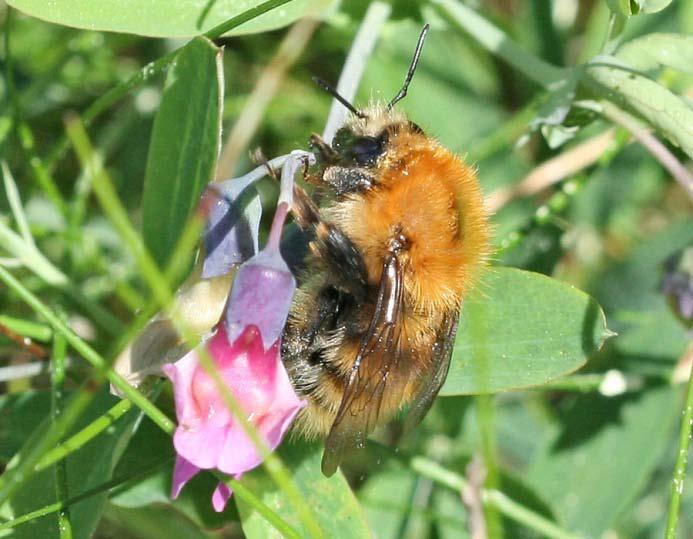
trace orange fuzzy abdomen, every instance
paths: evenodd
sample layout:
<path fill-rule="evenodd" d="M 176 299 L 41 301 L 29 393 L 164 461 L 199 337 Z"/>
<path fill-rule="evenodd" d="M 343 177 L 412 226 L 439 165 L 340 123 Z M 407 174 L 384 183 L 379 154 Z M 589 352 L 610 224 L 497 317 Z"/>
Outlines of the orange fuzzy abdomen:
<path fill-rule="evenodd" d="M 376 284 L 379 280 L 390 239 L 399 231 L 407 239 L 407 245 L 400 256 L 405 268 L 404 284 L 410 306 L 414 310 L 432 311 L 456 308 L 489 251 L 489 230 L 482 195 L 474 172 L 451 153 L 428 139 L 422 138 L 400 145 L 405 151 L 392 153 L 382 167 L 377 188 L 339 203 L 335 213 L 341 226 L 363 253 L 371 284 Z"/>

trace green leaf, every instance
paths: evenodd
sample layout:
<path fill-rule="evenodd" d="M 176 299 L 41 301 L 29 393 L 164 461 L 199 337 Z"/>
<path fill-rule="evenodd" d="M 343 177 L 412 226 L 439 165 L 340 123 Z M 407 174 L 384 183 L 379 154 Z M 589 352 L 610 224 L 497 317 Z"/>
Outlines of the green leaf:
<path fill-rule="evenodd" d="M 113 505 L 109 505 L 106 510 L 105 517 L 110 524 L 109 528 L 116 524 L 119 533 L 140 539 L 159 539 L 164 537 L 168 539 L 207 539 L 211 536 L 201 527 L 187 518 L 170 506 L 162 505 L 154 505 L 144 508 L 125 508 Z"/>
<path fill-rule="evenodd" d="M 653 33 L 630 41 L 622 46 L 616 53 L 616 57 L 633 68 L 642 71 L 648 71 L 663 67 L 668 67 L 686 73 L 693 74 L 693 36 L 665 33 Z"/>
<path fill-rule="evenodd" d="M 329 478 L 323 476 L 320 465 L 322 454 L 321 444 L 308 444 L 304 442 L 295 442 L 291 444 L 284 443 L 279 451 L 281 457 L 290 469 L 293 478 L 308 505 L 312 508 L 325 537 L 338 538 L 370 537 L 370 532 L 361 509 L 341 471 Z M 241 481 L 266 504 L 300 532 L 302 536 L 307 536 L 301 525 L 301 521 L 283 492 L 279 490 L 263 469 L 258 469 L 243 476 Z M 259 514 L 240 500 L 236 499 L 245 536 L 250 539 L 258 538 L 267 539 L 281 537 Z"/>
<path fill-rule="evenodd" d="M 408 470 L 392 468 L 380 471 L 371 476 L 359 490 L 359 499 L 363 506 L 371 529 L 378 539 L 397 539 L 401 537 L 426 537 L 430 535 L 428 515 L 423 514 L 426 509 L 416 498 L 417 487 L 422 480 Z M 465 524 L 462 520 L 461 527 Z"/>
<path fill-rule="evenodd" d="M 212 180 L 219 150 L 223 91 L 221 60 L 221 51 L 205 38 L 197 38 L 181 49 L 168 75 L 160 107 L 154 122 L 147 162 L 143 201 L 143 234 L 146 246 L 159 265 L 163 267 L 169 258 L 206 184 Z"/>
<path fill-rule="evenodd" d="M 95 2 L 91 0 L 63 0 L 52 2 L 44 0 L 9 0 L 8 4 L 29 15 L 54 23 L 93 30 L 101 30 L 161 37 L 187 37 L 200 35 L 221 23 L 239 15 L 264 3 L 257 0 L 188 0 L 181 2 L 166 0 L 109 0 L 105 2 Z M 289 24 L 300 17 L 321 14 L 335 0 L 293 0 L 234 29 L 230 34 L 256 33 L 278 28 Z"/>
<path fill-rule="evenodd" d="M 484 275 L 481 282 L 464 301 L 460 323 L 449 374 L 440 394 L 451 395 L 489 393 L 538 385 L 579 369 L 610 335 L 603 312 L 599 306 L 591 297 L 569 285 L 543 275 L 509 268 L 493 268 Z"/>
<path fill-rule="evenodd" d="M 597 82 L 602 94 L 604 87 L 609 93 L 610 99 L 621 101 L 644 118 L 658 131 L 687 153 L 693 159 L 693 110 L 678 96 L 656 82 L 633 71 L 619 60 L 610 56 L 599 56 L 589 63 L 586 72 L 588 77 Z"/>
<path fill-rule="evenodd" d="M 589 537 L 600 537 L 645 486 L 649 477 L 665 450 L 676 419 L 680 412 L 678 405 L 679 392 L 667 386 L 653 387 L 640 394 L 628 394 L 612 398 L 597 398 L 593 395 L 583 395 L 573 399 L 566 412 L 561 426 L 540 450 L 529 471 L 528 482 L 549 501 L 560 522 L 570 529 Z"/>
<path fill-rule="evenodd" d="M 131 411 L 98 437 L 67 457 L 68 496 L 72 497 L 97 486 L 111 479 L 114 468 L 132 433 L 138 413 Z M 48 392 L 29 392 L 19 395 L 8 395 L 0 398 L 0 432 L 12 434 L 2 452 L 4 458 L 8 451 L 14 452 L 49 413 L 50 399 Z M 19 516 L 57 501 L 53 467 L 51 467 L 31 477 L 0 511 L 1 516 L 8 518 Z M 79 502 L 69 508 L 74 537 L 78 539 L 92 537 L 101 516 L 107 496 L 105 492 Z M 22 525 L 14 529 L 11 536 L 15 538 L 58 537 L 57 519 L 55 513 Z M 74 429 L 79 430 L 104 413 L 116 402 L 116 398 L 102 391 Z"/>

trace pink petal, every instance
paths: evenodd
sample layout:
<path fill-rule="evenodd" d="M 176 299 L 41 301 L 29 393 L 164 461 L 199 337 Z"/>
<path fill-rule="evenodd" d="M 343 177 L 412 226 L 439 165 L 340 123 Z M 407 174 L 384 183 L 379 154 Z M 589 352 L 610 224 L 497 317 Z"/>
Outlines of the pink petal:
<path fill-rule="evenodd" d="M 283 409 L 269 414 L 264 417 L 256 427 L 272 450 L 276 449 L 300 409 L 304 407 L 305 403 L 299 401 L 299 404 L 288 409 Z"/>
<path fill-rule="evenodd" d="M 227 431 L 227 435 L 223 450 L 219 453 L 217 465 L 218 469 L 227 474 L 237 474 L 245 472 L 254 468 L 262 462 L 262 458 L 254 445 L 241 426 L 234 422 Z"/>
<path fill-rule="evenodd" d="M 210 349 L 216 358 L 222 358 L 218 361 L 222 377 L 236 399 L 249 416 L 264 415 L 274 403 L 275 395 L 275 382 L 277 371 L 281 368 L 278 343 L 265 351 L 257 328 L 252 326 L 247 328 L 232 346 L 228 346 L 225 331 L 221 326 L 210 344 Z"/>
<path fill-rule="evenodd" d="M 273 404 L 266 414 L 250 419 L 259 433 L 272 450 L 278 446 L 291 423 L 300 409 L 304 407 L 306 403 L 298 399 L 291 386 L 286 372 L 282 365 L 279 365 L 273 391 Z M 226 473 L 241 473 L 253 469 L 262 462 L 262 457 L 241 426 L 235 422 L 229 428 L 224 448 L 219 457 L 218 468 Z"/>
<path fill-rule="evenodd" d="M 175 363 L 163 365 L 162 370 L 173 383 L 176 412 L 179 423 L 183 423 L 191 425 L 199 422 L 199 412 L 195 403 L 192 392 L 192 381 L 198 366 L 198 359 L 195 351 L 193 350 Z"/>
<path fill-rule="evenodd" d="M 225 508 L 233 492 L 224 482 L 220 482 L 217 486 L 213 493 L 212 498 L 212 503 L 214 508 L 216 512 L 222 512 Z"/>
<path fill-rule="evenodd" d="M 304 407 L 307 403 L 299 399 L 291 383 L 287 372 L 283 365 L 280 362 L 275 379 L 275 407 L 285 408 L 287 410 L 293 407 L 298 407 L 299 410 Z"/>
<path fill-rule="evenodd" d="M 221 451 L 222 451 L 227 434 L 228 427 L 210 424 L 209 422 L 204 422 L 192 429 L 180 426 L 176 429 L 173 439 L 175 448 L 178 454 L 199 468 L 206 469 L 210 469 L 215 467 Z"/>
<path fill-rule="evenodd" d="M 257 427 L 273 451 L 277 447 L 297 413 L 306 405 L 306 401 L 301 401 L 297 396 L 290 382 L 287 372 L 282 365 L 278 370 L 275 382 L 275 396 L 274 405 L 270 413 L 263 417 Z"/>
<path fill-rule="evenodd" d="M 189 480 L 198 473 L 200 469 L 179 455 L 178 455 L 175 462 L 172 481 L 171 498 L 176 499 L 179 495 L 182 489 Z"/>

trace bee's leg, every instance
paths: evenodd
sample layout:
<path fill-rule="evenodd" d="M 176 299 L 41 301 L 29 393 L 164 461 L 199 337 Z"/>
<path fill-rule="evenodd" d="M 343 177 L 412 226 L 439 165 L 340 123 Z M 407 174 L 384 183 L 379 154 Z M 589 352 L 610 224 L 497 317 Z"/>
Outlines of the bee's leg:
<path fill-rule="evenodd" d="M 367 191 L 371 189 L 375 182 L 374 176 L 365 169 L 353 167 L 332 166 L 326 169 L 322 177 L 322 181 L 328 184 L 337 195 Z"/>
<path fill-rule="evenodd" d="M 316 134 L 312 134 L 309 140 L 309 146 L 316 149 L 320 155 L 323 161 L 327 163 L 333 163 L 339 160 L 339 155 L 320 135 Z"/>
<path fill-rule="evenodd" d="M 316 239 L 310 243 L 310 248 L 314 254 L 319 257 L 327 267 L 328 275 L 332 275 L 335 287 L 354 296 L 357 302 L 361 303 L 366 300 L 368 289 L 368 283 L 366 266 L 360 252 L 344 232 L 334 225 L 321 221 L 316 227 Z"/>
<path fill-rule="evenodd" d="M 294 190 L 294 196 L 292 211 L 295 220 L 299 227 L 305 230 L 314 229 L 316 238 L 310 243 L 310 248 L 315 255 L 320 258 L 327 267 L 329 274 L 335 276 L 340 288 L 356 297 L 358 301 L 364 300 L 367 292 L 367 272 L 362 256 L 356 247 L 343 231 L 333 224 L 323 221 L 316 206 L 304 190 L 296 186 Z"/>
<path fill-rule="evenodd" d="M 295 184 L 293 192 L 292 214 L 297 225 L 303 230 L 307 230 L 321 222 L 321 219 L 317 205 L 306 192 L 304 189 Z"/>

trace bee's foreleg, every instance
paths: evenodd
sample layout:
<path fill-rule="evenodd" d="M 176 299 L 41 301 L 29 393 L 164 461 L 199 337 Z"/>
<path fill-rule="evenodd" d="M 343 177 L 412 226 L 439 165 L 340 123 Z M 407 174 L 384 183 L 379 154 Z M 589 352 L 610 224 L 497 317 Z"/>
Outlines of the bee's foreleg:
<path fill-rule="evenodd" d="M 316 149 L 321 159 L 325 163 L 333 163 L 339 160 L 339 155 L 319 134 L 312 134 L 309 140 L 309 146 Z"/>
<path fill-rule="evenodd" d="M 355 193 L 367 191 L 371 189 L 375 182 L 375 177 L 364 168 L 333 166 L 326 169 L 322 177 L 323 182 L 329 185 L 338 196 L 350 193 Z"/>

